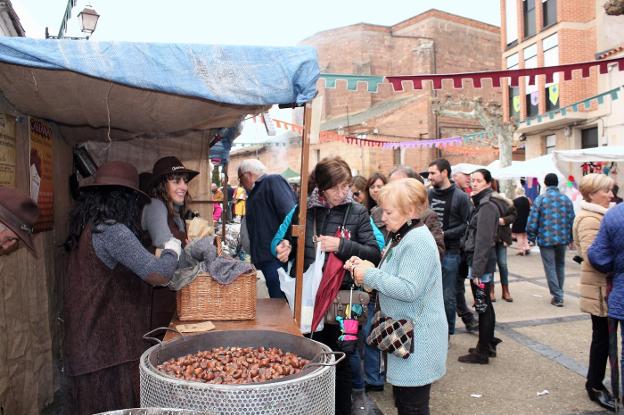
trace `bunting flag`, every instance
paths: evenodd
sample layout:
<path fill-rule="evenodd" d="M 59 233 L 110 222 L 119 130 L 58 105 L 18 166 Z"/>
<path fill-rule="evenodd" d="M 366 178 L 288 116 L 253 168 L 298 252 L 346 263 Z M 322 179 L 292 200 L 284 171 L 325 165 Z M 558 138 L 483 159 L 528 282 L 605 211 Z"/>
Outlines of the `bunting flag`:
<path fill-rule="evenodd" d="M 491 137 L 491 133 L 481 132 L 474 133 L 461 137 L 440 138 L 424 140 L 394 141 L 389 141 L 377 140 L 354 136 L 347 136 L 339 134 L 335 131 L 320 131 L 320 143 L 325 143 L 339 141 L 346 142 L 347 144 L 356 145 L 363 147 L 371 147 L 388 149 L 405 148 L 429 148 L 434 147 L 439 148 L 460 145 L 465 141 L 474 140 Z M 235 142 L 242 147 L 249 146 L 287 146 L 291 144 L 301 144 L 301 137 L 292 137 L 289 141 L 273 142 L 269 141 L 265 142 Z M 273 120 L 277 128 L 288 129 L 302 135 L 304 126 L 279 120 Z M 254 122 L 257 120 L 253 116 Z"/>
<path fill-rule="evenodd" d="M 385 141 L 366 139 L 368 138 L 361 138 L 350 136 L 346 136 L 343 138 L 346 143 L 351 144 L 357 145 L 363 147 L 375 147 L 382 148 L 389 143 Z"/>
<path fill-rule="evenodd" d="M 576 102 L 563 108 L 553 110 L 541 115 L 539 115 L 525 119 L 520 123 L 525 123 L 528 127 L 535 121 L 541 123 L 545 118 L 554 119 L 556 115 L 561 114 L 561 116 L 566 116 L 568 112 L 578 112 L 581 104 L 585 110 L 589 110 L 593 101 L 596 101 L 600 105 L 604 104 L 607 95 L 613 101 L 618 100 L 621 87 L 618 87 L 600 94 L 593 96 L 581 101 Z M 558 98 L 558 89 L 557 91 L 557 100 Z M 549 93 L 553 93 L 551 89 Z"/>
<path fill-rule="evenodd" d="M 594 61 L 535 68 L 492 71 L 466 73 L 446 74 L 434 74 L 407 76 L 387 76 L 385 79 L 393 85 L 394 91 L 403 91 L 403 81 L 411 81 L 414 89 L 423 89 L 423 80 L 431 81 L 434 89 L 441 89 L 443 80 L 448 79 L 452 80 L 454 88 L 458 89 L 463 87 L 463 80 L 470 79 L 474 88 L 481 88 L 483 79 L 491 79 L 492 87 L 501 87 L 501 78 L 508 78 L 512 87 L 518 87 L 520 77 L 528 77 L 528 85 L 535 85 L 535 81 L 536 77 L 541 75 L 545 76 L 546 83 L 554 83 L 554 73 L 563 73 L 563 78 L 567 81 L 572 80 L 572 73 L 576 70 L 581 70 L 581 75 L 584 79 L 590 76 L 590 68 L 598 66 L 601 75 L 608 73 L 609 65 L 617 63 L 620 71 L 624 71 L 624 57 L 600 61 Z"/>
<path fill-rule="evenodd" d="M 478 132 L 472 133 L 462 136 L 463 141 L 465 142 L 478 141 L 495 138 L 495 135 L 491 133 L 485 131 L 482 131 Z"/>
<path fill-rule="evenodd" d="M 617 64 L 620 71 L 624 71 L 624 57 L 607 60 L 583 62 L 577 63 L 535 68 L 461 73 L 413 75 L 409 76 L 374 76 L 343 74 L 320 74 L 320 78 L 324 79 L 326 88 L 335 88 L 337 80 L 346 81 L 348 91 L 356 91 L 359 82 L 366 82 L 368 92 L 377 93 L 379 84 L 387 80 L 393 87 L 394 91 L 403 91 L 403 81 L 412 82 L 413 88 L 418 90 L 423 88 L 423 81 L 430 81 L 434 89 L 442 89 L 444 80 L 451 80 L 454 88 L 458 89 L 463 88 L 463 80 L 471 80 L 473 88 L 482 88 L 482 80 L 490 79 L 493 87 L 501 87 L 501 79 L 505 78 L 510 80 L 510 86 L 517 87 L 520 81 L 520 77 L 527 77 L 529 85 L 535 85 L 537 76 L 544 76 L 546 83 L 553 83 L 555 73 L 563 73 L 564 80 L 569 81 L 573 76 L 573 71 L 580 70 L 583 78 L 589 77 L 591 68 L 598 66 L 600 74 L 607 74 L 610 64 Z"/>
<path fill-rule="evenodd" d="M 449 138 L 445 138 L 426 140 L 411 141 L 389 142 L 384 143 L 383 147 L 386 148 L 396 149 L 397 148 L 429 148 L 434 147 L 439 148 L 454 145 L 461 145 L 463 141 L 462 137 L 451 137 Z"/>
<path fill-rule="evenodd" d="M 324 79 L 326 88 L 334 89 L 336 86 L 336 80 L 347 81 L 347 89 L 351 91 L 356 91 L 358 83 L 362 82 L 366 83 L 368 92 L 374 93 L 378 93 L 378 85 L 384 81 L 384 76 L 374 76 L 352 75 L 330 74 L 320 74 L 320 78 Z"/>

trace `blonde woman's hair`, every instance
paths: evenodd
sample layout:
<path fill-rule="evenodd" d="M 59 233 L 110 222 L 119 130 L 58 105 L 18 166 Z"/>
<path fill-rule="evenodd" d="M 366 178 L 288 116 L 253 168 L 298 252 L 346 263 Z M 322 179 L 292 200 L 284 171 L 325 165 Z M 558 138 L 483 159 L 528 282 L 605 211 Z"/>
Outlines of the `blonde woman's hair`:
<path fill-rule="evenodd" d="M 591 203 L 590 195 L 600 190 L 608 191 L 612 189 L 614 183 L 613 179 L 604 174 L 592 173 L 583 177 L 580 181 L 579 186 L 579 190 L 584 200 Z"/>
<path fill-rule="evenodd" d="M 425 186 L 416 179 L 410 178 L 405 178 L 389 182 L 381 190 L 378 197 L 379 203 L 382 207 L 391 205 L 397 208 L 402 214 L 406 215 L 410 214 L 410 209 L 414 207 L 416 216 L 419 216 L 428 206 L 428 195 Z"/>

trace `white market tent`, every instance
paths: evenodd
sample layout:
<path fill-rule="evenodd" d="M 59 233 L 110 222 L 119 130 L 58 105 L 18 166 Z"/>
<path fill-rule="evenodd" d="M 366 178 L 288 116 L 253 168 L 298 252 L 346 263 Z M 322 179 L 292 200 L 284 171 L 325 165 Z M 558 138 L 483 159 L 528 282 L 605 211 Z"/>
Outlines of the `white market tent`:
<path fill-rule="evenodd" d="M 555 173 L 561 177 L 565 177 L 555 163 L 552 153 L 546 155 L 524 161 L 514 161 L 511 166 L 510 166 L 493 171 L 493 176 L 498 179 L 514 179 L 524 177 L 537 177 L 541 182 L 548 173 Z"/>
<path fill-rule="evenodd" d="M 554 159 L 556 163 L 567 162 L 575 162 L 579 163 L 592 162 L 610 162 L 624 161 L 624 146 L 604 146 L 602 147 L 597 147 L 584 149 L 570 150 L 560 150 L 554 152 Z"/>
<path fill-rule="evenodd" d="M 486 166 L 479 165 L 468 163 L 459 163 L 459 164 L 451 166 L 451 172 L 454 173 L 459 173 L 470 174 L 476 170 L 478 169 L 487 168 Z"/>

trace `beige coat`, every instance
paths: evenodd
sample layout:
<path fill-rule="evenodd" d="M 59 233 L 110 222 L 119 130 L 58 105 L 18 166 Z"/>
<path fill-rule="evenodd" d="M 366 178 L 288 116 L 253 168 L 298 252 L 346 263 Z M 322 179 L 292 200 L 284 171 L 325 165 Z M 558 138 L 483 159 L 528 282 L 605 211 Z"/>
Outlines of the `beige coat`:
<path fill-rule="evenodd" d="M 581 294 L 580 305 L 581 311 L 589 313 L 596 316 L 607 317 L 607 307 L 606 298 L 607 286 L 606 275 L 595 270 L 588 261 L 587 252 L 597 235 L 600 227 L 601 222 L 607 209 L 599 205 L 582 201 L 580 205 L 581 209 L 574 221 L 573 230 L 573 237 L 579 253 L 584 260 L 581 265 L 580 294 Z"/>

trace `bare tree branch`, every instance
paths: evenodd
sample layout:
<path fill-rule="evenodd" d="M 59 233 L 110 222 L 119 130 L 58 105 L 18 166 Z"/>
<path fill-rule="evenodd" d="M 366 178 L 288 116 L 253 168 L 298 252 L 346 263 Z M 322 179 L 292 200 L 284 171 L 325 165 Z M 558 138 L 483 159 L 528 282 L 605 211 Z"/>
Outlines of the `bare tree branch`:
<path fill-rule="evenodd" d="M 437 98 L 432 99 L 432 109 L 435 115 L 456 118 L 477 120 L 488 134 L 496 137 L 499 150 L 499 159 L 502 168 L 511 165 L 512 159 L 512 154 L 513 134 L 516 126 L 512 123 L 507 123 L 503 122 L 502 113 L 502 109 L 499 103 L 493 102 L 489 102 L 484 105 L 481 98 L 468 99 L 464 98 L 452 98 L 449 94 L 441 101 Z M 502 183 L 507 195 L 511 197 L 511 188 L 510 183 Z"/>

